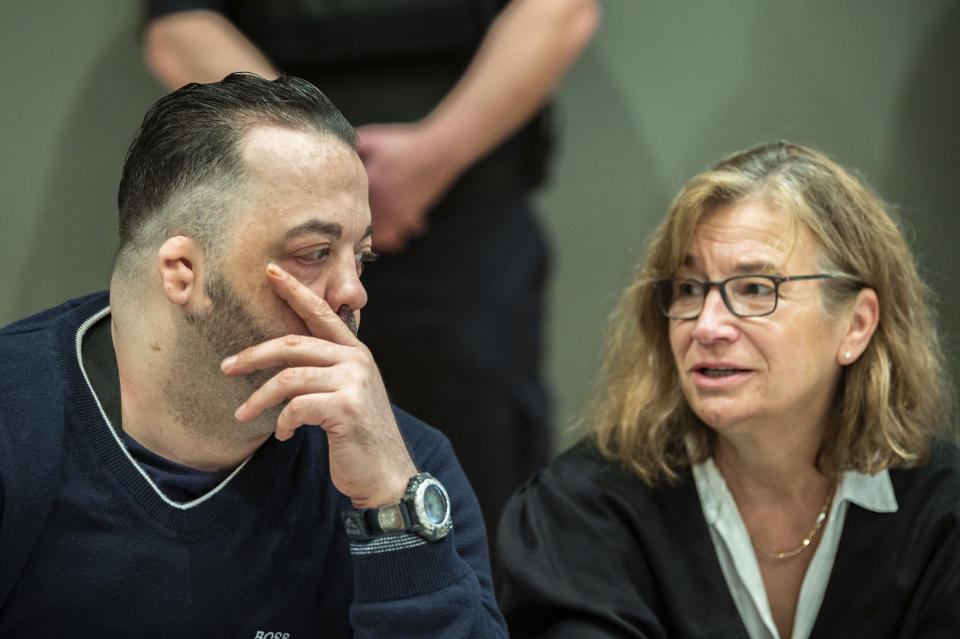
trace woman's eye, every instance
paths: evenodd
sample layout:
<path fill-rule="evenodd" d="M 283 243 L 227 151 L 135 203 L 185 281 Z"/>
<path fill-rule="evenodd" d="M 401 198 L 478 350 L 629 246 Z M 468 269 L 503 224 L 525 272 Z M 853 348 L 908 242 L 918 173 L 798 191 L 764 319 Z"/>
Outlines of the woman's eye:
<path fill-rule="evenodd" d="M 774 288 L 769 282 L 763 282 L 749 281 L 743 283 L 740 287 L 740 294 L 751 296 L 767 296 L 773 294 Z"/>
<path fill-rule="evenodd" d="M 681 298 L 698 297 L 701 295 L 702 288 L 698 283 L 691 281 L 684 281 L 683 280 L 675 282 L 675 297 Z"/>

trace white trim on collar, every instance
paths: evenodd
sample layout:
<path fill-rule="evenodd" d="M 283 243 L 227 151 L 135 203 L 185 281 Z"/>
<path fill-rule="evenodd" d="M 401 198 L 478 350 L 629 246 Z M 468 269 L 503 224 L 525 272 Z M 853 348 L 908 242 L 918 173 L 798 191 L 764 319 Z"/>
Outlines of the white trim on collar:
<path fill-rule="evenodd" d="M 91 326 L 111 312 L 109 305 L 86 320 L 78 329 L 76 334 L 75 343 L 77 362 L 87 386 L 94 398 L 104 421 L 113 436 L 114 441 L 120 448 L 128 460 L 146 481 L 158 497 L 169 506 L 184 511 L 199 505 L 211 498 L 228 484 L 232 478 L 236 476 L 252 457 L 246 459 L 218 485 L 208 492 L 197 499 L 187 502 L 177 502 L 172 500 L 163 493 L 144 469 L 132 456 L 127 448 L 123 443 L 116 429 L 112 424 L 104 409 L 96 392 L 93 388 L 83 364 L 82 349 L 83 337 Z"/>

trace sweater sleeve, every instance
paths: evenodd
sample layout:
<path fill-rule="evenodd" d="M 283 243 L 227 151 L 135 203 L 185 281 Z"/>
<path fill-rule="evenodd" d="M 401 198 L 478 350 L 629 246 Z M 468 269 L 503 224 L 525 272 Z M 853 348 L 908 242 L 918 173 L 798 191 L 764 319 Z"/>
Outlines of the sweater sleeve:
<path fill-rule="evenodd" d="M 419 469 L 432 474 L 442 482 L 450 495 L 453 529 L 446 537 L 435 542 L 428 542 L 415 535 L 405 534 L 393 535 L 365 544 L 351 544 L 351 554 L 354 570 L 354 601 L 350 610 L 350 619 L 357 638 L 426 637 L 458 639 L 507 637 L 506 625 L 495 601 L 490 570 L 484 521 L 476 498 L 447 440 L 435 432 L 412 437 L 408 430 L 405 437 Z M 411 418 L 398 416 L 402 424 Z"/>

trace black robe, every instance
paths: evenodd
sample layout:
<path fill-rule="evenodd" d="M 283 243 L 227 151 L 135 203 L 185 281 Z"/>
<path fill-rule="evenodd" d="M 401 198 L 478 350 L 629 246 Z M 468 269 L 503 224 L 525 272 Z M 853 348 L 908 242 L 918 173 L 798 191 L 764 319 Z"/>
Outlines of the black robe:
<path fill-rule="evenodd" d="M 602 457 L 594 447 L 584 442 L 563 455 L 514 494 L 503 515 L 498 537 L 499 560 L 506 579 L 501 605 L 514 638 L 537 637 L 588 639 L 603 637 L 729 639 L 748 636 L 722 574 L 690 471 L 686 469 L 677 485 L 650 488 L 632 473 Z M 827 588 L 810 638 L 928 639 L 960 637 L 960 452 L 951 445 L 937 444 L 925 466 L 909 470 L 889 470 L 899 509 L 897 513 L 875 513 L 850 503 Z"/>

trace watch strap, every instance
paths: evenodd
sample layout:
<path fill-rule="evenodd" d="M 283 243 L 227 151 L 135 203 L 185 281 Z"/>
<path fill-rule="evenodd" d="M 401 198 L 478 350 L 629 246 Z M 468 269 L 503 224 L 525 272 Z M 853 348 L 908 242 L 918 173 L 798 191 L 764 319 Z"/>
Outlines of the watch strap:
<path fill-rule="evenodd" d="M 341 512 L 341 516 L 349 538 L 353 541 L 368 541 L 380 536 L 387 534 L 406 532 L 413 526 L 405 501 L 377 508 L 349 510 Z"/>
<path fill-rule="evenodd" d="M 344 511 L 340 514 L 350 541 L 366 543 L 387 536 L 402 533 L 412 533 L 429 541 L 435 541 L 447 535 L 452 527 L 449 497 L 441 483 L 428 473 L 422 472 L 413 476 L 409 481 L 404 497 L 397 503 L 374 508 Z M 438 506 L 443 516 L 437 521 Z"/>

